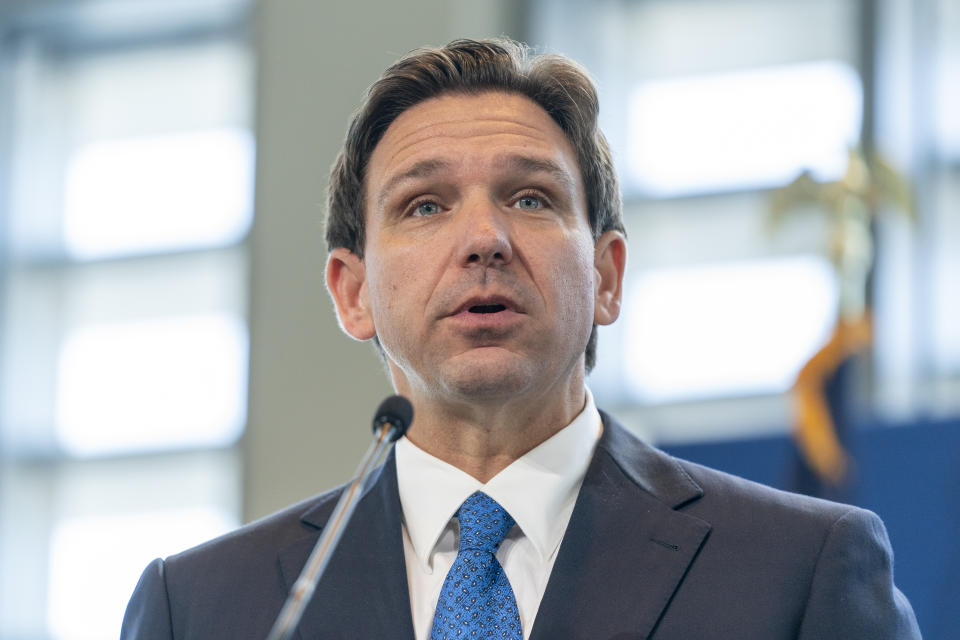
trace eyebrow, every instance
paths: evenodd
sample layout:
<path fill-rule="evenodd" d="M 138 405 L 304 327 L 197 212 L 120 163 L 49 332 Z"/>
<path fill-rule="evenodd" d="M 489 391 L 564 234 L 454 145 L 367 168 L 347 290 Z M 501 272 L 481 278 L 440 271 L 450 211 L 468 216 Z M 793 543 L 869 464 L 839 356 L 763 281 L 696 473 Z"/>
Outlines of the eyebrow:
<path fill-rule="evenodd" d="M 450 163 L 446 161 L 435 159 L 419 161 L 407 170 L 390 178 L 381 189 L 378 198 L 378 204 L 381 208 L 384 203 L 394 189 L 401 183 L 408 180 L 415 179 L 424 178 L 449 168 Z"/>
<path fill-rule="evenodd" d="M 563 167 L 552 160 L 537 158 L 525 155 L 511 154 L 497 161 L 509 171 L 523 174 L 536 173 L 545 173 L 549 175 L 570 193 L 576 190 L 576 184 L 574 179 Z M 444 160 L 431 159 L 418 162 L 405 171 L 390 178 L 381 189 L 378 198 L 378 206 L 382 207 L 392 192 L 397 186 L 405 181 L 429 177 L 450 168 L 451 163 Z"/>
<path fill-rule="evenodd" d="M 570 192 L 574 191 L 576 186 L 574 178 L 560 165 L 553 161 L 548 159 L 544 159 L 521 155 L 511 155 L 503 160 L 505 166 L 509 169 L 518 173 L 544 173 L 548 174 Z"/>

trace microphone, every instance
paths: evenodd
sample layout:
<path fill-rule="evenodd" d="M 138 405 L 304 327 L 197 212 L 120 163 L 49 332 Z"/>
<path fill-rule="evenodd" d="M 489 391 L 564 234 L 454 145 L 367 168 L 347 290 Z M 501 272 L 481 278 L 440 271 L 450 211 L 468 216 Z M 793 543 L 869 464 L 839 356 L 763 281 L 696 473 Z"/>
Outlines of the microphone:
<path fill-rule="evenodd" d="M 368 449 L 349 484 L 344 490 L 311 554 L 289 594 L 266 640 L 290 640 L 341 537 L 343 532 L 355 509 L 368 478 L 391 445 L 405 434 L 413 419 L 413 407 L 408 399 L 398 394 L 385 399 L 377 409 L 372 424 L 375 440 Z"/>
<path fill-rule="evenodd" d="M 392 395 L 382 401 L 375 414 L 372 425 L 375 436 L 387 424 L 390 428 L 390 441 L 394 442 L 404 435 L 412 422 L 413 416 L 413 407 L 408 399 L 400 395 Z"/>

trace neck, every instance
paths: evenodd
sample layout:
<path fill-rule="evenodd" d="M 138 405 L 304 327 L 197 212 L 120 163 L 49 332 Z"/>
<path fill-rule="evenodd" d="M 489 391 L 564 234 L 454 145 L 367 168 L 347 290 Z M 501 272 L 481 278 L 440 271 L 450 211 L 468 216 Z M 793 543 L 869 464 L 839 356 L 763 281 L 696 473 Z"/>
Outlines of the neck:
<path fill-rule="evenodd" d="M 435 398 L 398 386 L 398 392 L 408 396 L 414 404 L 416 417 L 406 437 L 420 448 L 485 483 L 517 459 L 567 426 L 583 409 L 585 402 L 584 380 L 580 377 L 572 384 L 565 385 L 564 389 L 532 398 L 526 397 L 479 403 L 467 400 L 453 401 Z"/>

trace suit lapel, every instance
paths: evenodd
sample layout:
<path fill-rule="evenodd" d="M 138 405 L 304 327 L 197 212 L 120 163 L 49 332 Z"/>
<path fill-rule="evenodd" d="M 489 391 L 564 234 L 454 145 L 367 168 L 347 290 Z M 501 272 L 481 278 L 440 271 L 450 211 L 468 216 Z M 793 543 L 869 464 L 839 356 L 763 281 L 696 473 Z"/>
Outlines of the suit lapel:
<path fill-rule="evenodd" d="M 604 413 L 604 432 L 586 476 L 532 629 L 531 640 L 551 640 L 555 638 L 625 639 L 649 637 L 711 528 L 709 524 L 675 509 L 702 496 L 702 491 L 673 459 L 630 436 Z"/>
<path fill-rule="evenodd" d="M 336 549 L 299 626 L 299 637 L 304 640 L 343 638 L 414 638 L 409 600 L 401 528 L 401 508 L 397 487 L 395 461 L 392 450 L 379 474 L 362 498 Z M 300 520 L 317 528 L 316 532 L 283 549 L 279 554 L 282 573 L 288 590 L 296 580 L 336 503 L 336 496 L 307 511 Z"/>
<path fill-rule="evenodd" d="M 710 530 L 710 524 L 677 510 L 703 493 L 672 458 L 633 438 L 604 413 L 604 432 L 588 470 L 537 615 L 530 640 L 553 640 L 557 638 L 587 638 L 591 640 L 649 638 Z M 300 640 L 372 638 L 410 639 L 414 638 L 402 541 L 401 510 L 397 488 L 395 460 L 392 452 L 371 487 L 366 491 L 299 625 Z M 300 520 L 317 530 L 280 551 L 279 560 L 287 590 L 296 580 L 334 507 L 337 495 L 307 511 Z"/>

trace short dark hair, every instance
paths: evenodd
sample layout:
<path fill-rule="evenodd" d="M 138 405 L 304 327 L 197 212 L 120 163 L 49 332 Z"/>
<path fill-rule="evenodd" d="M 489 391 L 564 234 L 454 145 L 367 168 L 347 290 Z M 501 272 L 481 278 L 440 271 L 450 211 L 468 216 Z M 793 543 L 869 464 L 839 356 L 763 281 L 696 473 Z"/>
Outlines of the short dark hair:
<path fill-rule="evenodd" d="M 426 48 L 415 50 L 389 67 L 369 89 L 360 107 L 352 116 L 345 141 L 331 171 L 326 226 L 326 239 L 328 251 L 342 246 L 363 259 L 365 240 L 364 182 L 366 169 L 374 149 L 392 122 L 407 109 L 428 99 L 446 94 L 478 94 L 490 91 L 500 91 L 525 96 L 543 108 L 564 132 L 576 154 L 585 190 L 591 232 L 595 241 L 607 230 L 624 231 L 620 193 L 608 144 L 598 126 L 599 103 L 593 82 L 581 66 L 564 56 L 533 53 L 526 45 L 507 39 L 468 40 L 461 38 L 441 48 Z M 594 326 L 585 352 L 586 370 L 591 370 L 596 360 L 596 330 Z"/>

